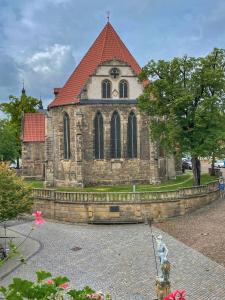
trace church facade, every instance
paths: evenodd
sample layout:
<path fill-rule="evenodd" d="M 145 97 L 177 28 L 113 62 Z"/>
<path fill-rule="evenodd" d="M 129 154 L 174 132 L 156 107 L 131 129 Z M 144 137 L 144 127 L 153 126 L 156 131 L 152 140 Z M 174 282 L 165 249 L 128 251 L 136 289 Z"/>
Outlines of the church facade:
<path fill-rule="evenodd" d="M 175 176 L 175 172 L 173 160 L 162 156 L 150 139 L 149 124 L 149 117 L 139 113 L 137 106 L 137 99 L 143 90 L 145 83 L 139 82 L 138 78 L 141 68 L 124 44 L 109 21 L 63 87 L 54 89 L 55 98 L 50 104 L 47 111 L 29 114 L 25 114 L 23 120 L 23 147 L 22 154 L 23 175 L 27 176 L 44 178 L 47 186 L 76 186 L 110 184 L 157 183 L 167 178 Z"/>

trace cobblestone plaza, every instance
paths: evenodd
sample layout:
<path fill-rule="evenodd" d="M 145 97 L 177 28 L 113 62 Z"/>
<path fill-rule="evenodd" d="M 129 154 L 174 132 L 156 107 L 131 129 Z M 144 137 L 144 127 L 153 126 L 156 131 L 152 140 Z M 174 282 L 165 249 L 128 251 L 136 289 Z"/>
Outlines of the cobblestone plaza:
<path fill-rule="evenodd" d="M 72 225 L 47 222 L 44 226 L 40 226 L 33 232 L 32 237 L 39 241 L 42 246 L 37 254 L 32 257 L 27 263 L 21 266 L 3 279 L 2 284 L 8 284 L 14 276 L 30 279 L 35 279 L 35 270 L 42 269 L 47 270 L 53 273 L 53 275 L 65 275 L 69 277 L 71 281 L 70 285 L 80 288 L 87 285 L 104 292 L 108 291 L 112 293 L 113 299 L 128 300 L 132 299 L 148 300 L 156 298 L 154 287 L 156 273 L 156 269 L 150 229 L 148 225 L 141 224 L 137 225 Z M 224 279 L 225 281 L 225 268 L 175 239 L 167 234 L 162 233 L 169 250 L 169 259 L 172 265 L 171 277 L 172 289 L 185 289 L 187 292 L 188 299 L 216 300 L 225 298 Z M 10 228 L 25 234 L 29 231 L 31 223 L 24 223 Z M 71 249 L 76 247 L 82 248 L 77 251 Z M 153 228 L 153 232 L 159 232 L 158 229 Z M 29 241 L 32 247 L 33 241 Z"/>

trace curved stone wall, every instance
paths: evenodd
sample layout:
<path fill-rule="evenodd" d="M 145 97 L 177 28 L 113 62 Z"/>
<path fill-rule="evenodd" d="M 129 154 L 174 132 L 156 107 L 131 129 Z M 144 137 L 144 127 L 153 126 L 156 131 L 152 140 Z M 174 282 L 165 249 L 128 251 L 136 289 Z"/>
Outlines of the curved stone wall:
<path fill-rule="evenodd" d="M 176 216 L 183 215 L 206 205 L 218 199 L 219 196 L 218 181 L 196 187 L 180 189 L 166 192 L 142 192 L 130 193 L 122 192 L 116 193 L 112 192 L 104 193 L 100 192 L 96 193 L 82 192 L 61 192 L 51 189 L 33 189 L 34 209 L 42 211 L 44 216 L 48 218 L 66 222 L 79 223 L 104 223 L 143 222 L 147 216 L 156 220 L 160 220 Z"/>

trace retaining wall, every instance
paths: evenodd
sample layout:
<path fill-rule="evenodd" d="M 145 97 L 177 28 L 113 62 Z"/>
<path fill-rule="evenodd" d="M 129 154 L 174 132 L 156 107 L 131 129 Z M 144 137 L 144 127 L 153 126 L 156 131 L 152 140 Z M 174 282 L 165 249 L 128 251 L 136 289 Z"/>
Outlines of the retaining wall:
<path fill-rule="evenodd" d="M 219 194 L 218 185 L 217 181 L 208 184 L 190 188 L 185 188 L 172 191 L 162 192 L 137 192 L 133 193 L 123 192 L 61 192 L 51 189 L 33 189 L 34 209 L 42 211 L 44 216 L 51 219 L 68 222 L 95 223 L 107 222 L 111 223 L 128 222 L 143 222 L 147 216 L 159 221 L 167 218 L 182 215 L 195 210 L 208 204 L 218 199 Z"/>

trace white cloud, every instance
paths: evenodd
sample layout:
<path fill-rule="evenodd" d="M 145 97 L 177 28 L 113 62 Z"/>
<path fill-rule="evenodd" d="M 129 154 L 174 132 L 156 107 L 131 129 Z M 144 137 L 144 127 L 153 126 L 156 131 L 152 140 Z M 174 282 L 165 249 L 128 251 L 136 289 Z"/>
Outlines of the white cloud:
<path fill-rule="evenodd" d="M 67 58 L 71 53 L 71 47 L 67 45 L 54 44 L 53 46 L 49 47 L 46 48 L 42 51 L 37 52 L 30 57 L 26 60 L 26 64 L 35 72 L 42 74 L 48 74 L 53 72 L 58 71 L 63 67 Z"/>

